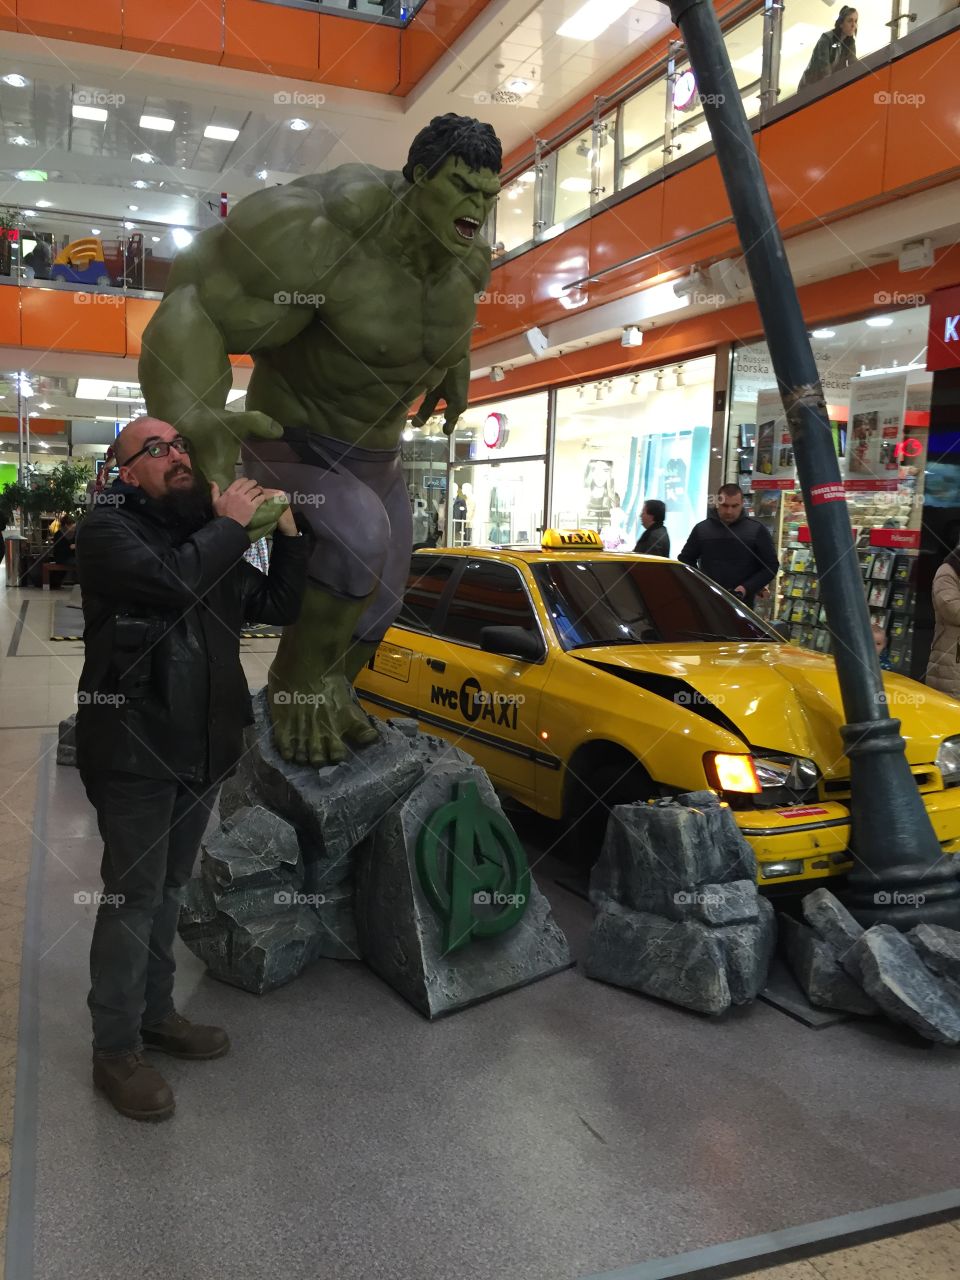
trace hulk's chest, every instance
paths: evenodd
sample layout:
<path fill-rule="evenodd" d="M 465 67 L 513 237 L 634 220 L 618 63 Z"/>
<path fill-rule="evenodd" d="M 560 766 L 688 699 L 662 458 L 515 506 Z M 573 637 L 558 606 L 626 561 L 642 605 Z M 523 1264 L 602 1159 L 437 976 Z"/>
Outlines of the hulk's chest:
<path fill-rule="evenodd" d="M 468 352 L 476 312 L 475 287 L 465 273 L 456 266 L 441 276 L 425 280 L 418 279 L 402 266 L 374 258 L 366 262 L 347 262 L 330 283 L 317 310 L 318 321 L 342 346 L 378 366 L 396 368 L 422 364 L 430 366 L 454 364 Z"/>

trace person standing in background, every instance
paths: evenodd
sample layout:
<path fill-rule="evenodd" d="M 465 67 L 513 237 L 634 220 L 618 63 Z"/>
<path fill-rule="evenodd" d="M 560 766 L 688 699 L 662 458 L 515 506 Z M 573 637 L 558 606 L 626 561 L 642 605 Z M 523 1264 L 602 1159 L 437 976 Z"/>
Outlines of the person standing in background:
<path fill-rule="evenodd" d="M 841 8 L 833 29 L 821 35 L 815 46 L 808 65 L 799 81 L 798 90 L 818 82 L 834 72 L 844 69 L 857 59 L 855 38 L 858 30 L 858 11 L 844 4 Z"/>
<path fill-rule="evenodd" d="M 932 596 L 935 619 L 934 633 L 925 681 L 928 686 L 960 700 L 960 546 L 950 553 L 937 571 L 933 581 Z"/>
<path fill-rule="evenodd" d="M 644 503 L 641 513 L 641 522 L 645 530 L 634 547 L 634 554 L 653 555 L 670 558 L 670 541 L 669 534 L 665 527 L 666 508 L 665 503 L 657 499 L 649 499 Z"/>
<path fill-rule="evenodd" d="M 757 593 L 773 580 L 779 568 L 779 561 L 769 532 L 759 521 L 744 514 L 742 489 L 737 484 L 724 484 L 718 491 L 714 510 L 708 518 L 695 525 L 678 558 L 681 562 L 698 568 L 718 584 L 739 597 L 752 608 Z"/>

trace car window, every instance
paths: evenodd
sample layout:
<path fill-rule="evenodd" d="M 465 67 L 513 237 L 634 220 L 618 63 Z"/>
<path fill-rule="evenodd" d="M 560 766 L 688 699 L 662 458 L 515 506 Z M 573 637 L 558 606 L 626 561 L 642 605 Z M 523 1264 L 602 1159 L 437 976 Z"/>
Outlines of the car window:
<path fill-rule="evenodd" d="M 433 613 L 446 585 L 460 561 L 453 556 L 434 556 L 415 554 L 412 558 L 411 567 L 405 590 L 403 603 L 395 625 L 419 631 L 430 631 Z"/>
<path fill-rule="evenodd" d="M 743 605 L 736 604 L 718 587 L 687 566 L 669 562 L 653 563 L 593 559 L 580 561 L 566 559 L 536 565 L 533 571 L 561 642 L 566 649 L 602 644 L 677 643 L 717 640 L 783 640 Z"/>
<path fill-rule="evenodd" d="M 480 646 L 482 628 L 489 626 L 511 626 L 537 632 L 537 623 L 519 571 L 510 566 L 490 562 L 472 561 L 467 565 L 452 597 L 442 631 L 444 637 L 463 643 Z"/>

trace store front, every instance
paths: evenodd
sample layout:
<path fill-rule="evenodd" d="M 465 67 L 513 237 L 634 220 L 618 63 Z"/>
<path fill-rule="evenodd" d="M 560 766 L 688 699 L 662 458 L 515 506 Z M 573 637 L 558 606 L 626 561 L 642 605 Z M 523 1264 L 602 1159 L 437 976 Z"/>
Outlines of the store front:
<path fill-rule="evenodd" d="M 812 338 L 855 535 L 872 621 L 884 631 L 892 667 L 907 672 L 911 670 L 917 578 L 917 559 L 921 542 L 933 378 L 925 364 L 930 307 L 919 307 L 814 329 Z M 733 357 L 725 478 L 744 487 L 754 515 L 770 529 L 783 566 L 774 595 L 762 606 L 770 617 L 785 623 L 793 642 L 827 652 L 831 641 L 820 602 L 817 568 L 812 556 L 792 447 L 765 343 L 737 347 Z"/>
<path fill-rule="evenodd" d="M 538 542 L 544 527 L 596 529 L 609 550 L 632 550 L 643 529 L 639 515 L 646 499 L 661 499 L 667 507 L 666 526 L 677 551 L 706 509 L 712 452 L 720 454 L 720 443 L 711 443 L 716 357 L 710 356 L 470 407 L 461 419 L 451 443 L 443 434 L 441 418 L 434 418 L 422 429 L 409 427 L 403 437 L 402 458 L 414 515 L 416 546 L 425 541 L 417 535 L 418 511 L 450 545 L 502 545 Z"/>

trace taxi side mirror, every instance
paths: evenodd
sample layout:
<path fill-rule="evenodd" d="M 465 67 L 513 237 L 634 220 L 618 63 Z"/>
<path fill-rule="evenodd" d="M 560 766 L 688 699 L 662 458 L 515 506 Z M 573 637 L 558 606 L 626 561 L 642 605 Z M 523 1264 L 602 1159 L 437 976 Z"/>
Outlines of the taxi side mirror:
<path fill-rule="evenodd" d="M 537 633 L 514 626 L 488 626 L 482 628 L 480 634 L 481 650 L 504 656 L 515 657 L 531 662 L 540 661 L 544 656 L 544 647 L 541 638 Z"/>

